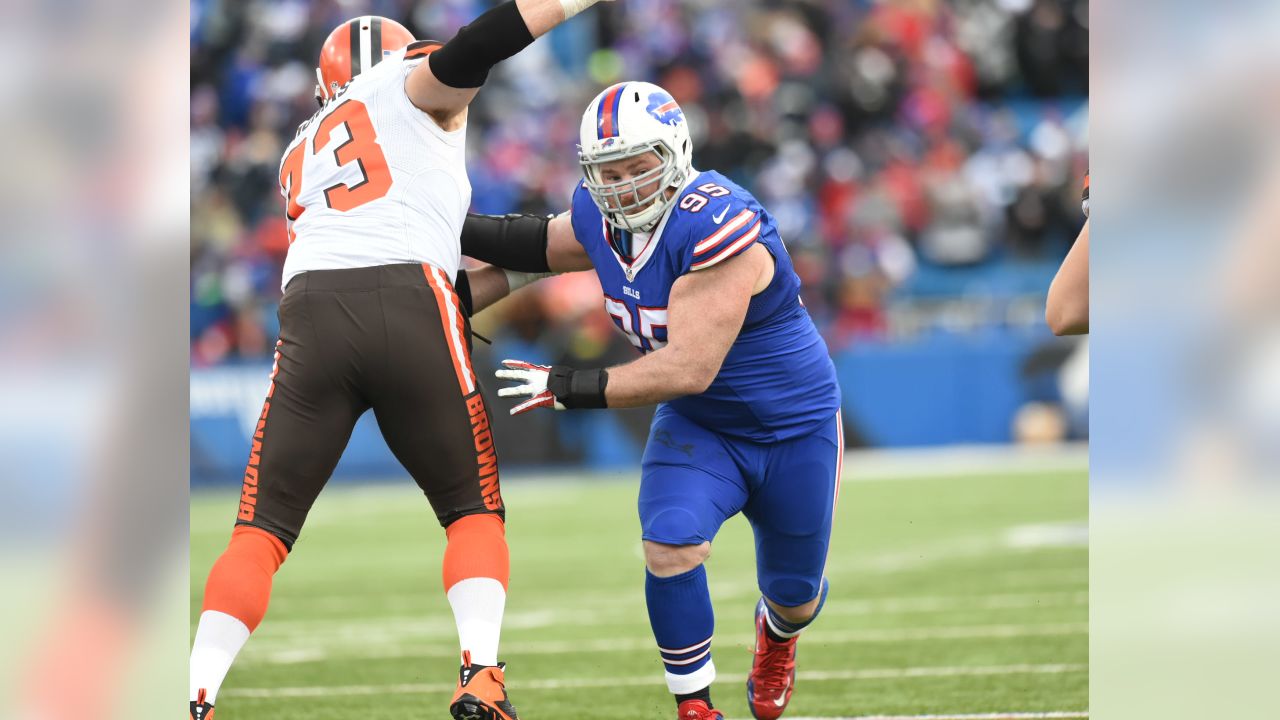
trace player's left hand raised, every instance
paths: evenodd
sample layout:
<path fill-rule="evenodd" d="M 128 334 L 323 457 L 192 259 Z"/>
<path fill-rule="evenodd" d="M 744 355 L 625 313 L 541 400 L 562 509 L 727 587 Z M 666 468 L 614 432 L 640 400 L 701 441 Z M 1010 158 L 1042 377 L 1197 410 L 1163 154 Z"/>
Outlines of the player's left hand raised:
<path fill-rule="evenodd" d="M 518 360 L 506 359 L 501 362 L 506 369 L 498 369 L 495 374 L 499 379 L 519 382 L 523 384 L 501 388 L 498 392 L 499 397 L 524 397 L 528 398 L 511 409 L 509 414 L 518 415 L 538 407 L 549 407 L 559 410 L 567 409 L 555 397 L 547 387 L 548 380 L 552 367 L 545 365 L 540 365 Z"/>

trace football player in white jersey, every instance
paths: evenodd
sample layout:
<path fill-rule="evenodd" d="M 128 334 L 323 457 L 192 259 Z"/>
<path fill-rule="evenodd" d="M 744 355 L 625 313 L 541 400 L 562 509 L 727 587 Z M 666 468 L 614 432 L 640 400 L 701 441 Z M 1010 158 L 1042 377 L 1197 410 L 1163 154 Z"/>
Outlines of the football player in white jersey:
<path fill-rule="evenodd" d="M 270 383 L 253 439 L 230 543 L 209 572 L 190 663 L 190 718 L 210 720 L 221 685 L 236 655 L 266 614 L 273 576 L 292 549 L 311 506 L 332 473 L 361 414 L 372 408 L 387 445 L 422 489 L 448 537 L 443 564 L 444 587 L 457 625 L 463 661 L 449 711 L 458 720 L 517 720 L 504 688 L 504 666 L 496 658 L 509 571 L 502 498 L 487 411 L 470 361 L 464 301 L 453 285 L 460 263 L 460 234 L 472 193 L 464 165 L 467 108 L 492 67 L 597 0 L 513 0 L 487 11 L 447 42 L 416 41 L 404 27 L 386 18 L 363 16 L 339 25 L 326 40 L 318 70 L 320 110 L 301 127 L 281 161 L 280 186 L 286 201 L 290 246 L 284 269 L 279 336 Z M 482 271 L 485 286 L 507 290 L 499 269 Z"/>

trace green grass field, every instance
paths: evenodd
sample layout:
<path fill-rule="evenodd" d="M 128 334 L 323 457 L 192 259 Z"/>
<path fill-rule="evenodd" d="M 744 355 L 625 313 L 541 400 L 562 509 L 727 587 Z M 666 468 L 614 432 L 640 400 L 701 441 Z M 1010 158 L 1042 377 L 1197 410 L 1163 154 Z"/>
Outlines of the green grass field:
<path fill-rule="evenodd" d="M 798 683 L 787 718 L 898 716 L 1086 717 L 1088 644 L 1087 474 L 1084 468 L 947 477 L 867 478 L 853 457 L 847 462 L 828 567 L 832 588 L 825 612 L 800 642 Z M 407 480 L 389 486 L 331 487 L 320 498 L 293 553 L 276 578 L 271 610 L 229 674 L 217 703 L 219 720 L 445 719 L 457 672 L 458 647 L 439 575 L 444 536 L 415 486 Z M 502 647 L 511 697 L 524 720 L 590 718 L 670 720 L 675 715 L 645 611 L 634 476 L 563 481 L 519 480 L 505 483 L 512 571 Z M 714 703 L 732 720 L 749 719 L 744 690 L 757 590 L 750 527 L 738 516 L 724 526 L 707 567 L 716 611 Z M 198 616 L 205 575 L 228 538 L 236 497 L 229 493 L 204 493 L 191 500 L 192 633 Z"/>

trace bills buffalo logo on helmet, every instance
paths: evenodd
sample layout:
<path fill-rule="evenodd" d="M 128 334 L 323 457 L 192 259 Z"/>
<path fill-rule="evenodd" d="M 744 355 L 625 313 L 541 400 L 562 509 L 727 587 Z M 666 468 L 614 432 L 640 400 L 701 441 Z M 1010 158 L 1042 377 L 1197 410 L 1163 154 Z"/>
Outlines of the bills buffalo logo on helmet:
<path fill-rule="evenodd" d="M 650 95 L 647 110 L 650 115 L 660 122 L 669 125 L 675 125 L 685 121 L 683 112 L 672 96 L 664 92 L 655 92 Z"/>

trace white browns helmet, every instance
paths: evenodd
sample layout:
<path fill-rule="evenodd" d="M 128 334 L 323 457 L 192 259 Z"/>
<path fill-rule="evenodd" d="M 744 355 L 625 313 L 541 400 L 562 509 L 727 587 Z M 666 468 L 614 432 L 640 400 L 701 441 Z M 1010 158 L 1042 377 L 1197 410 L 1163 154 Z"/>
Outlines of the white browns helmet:
<path fill-rule="evenodd" d="M 645 82 L 623 82 L 607 88 L 590 103 L 583 116 L 580 130 L 579 161 L 585 174 L 585 185 L 607 221 L 615 227 L 632 232 L 649 232 L 675 200 L 675 193 L 668 196 L 667 189 L 682 187 L 692 171 L 692 144 L 684 113 L 670 94 L 657 85 Z M 643 176 L 615 183 L 606 183 L 601 178 L 599 169 L 602 164 L 645 154 L 654 151 L 662 162 L 660 166 Z M 652 183 L 658 180 L 655 192 L 642 196 L 639 189 Z M 632 193 L 633 201 L 623 205 L 622 198 Z"/>

